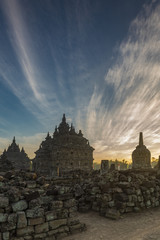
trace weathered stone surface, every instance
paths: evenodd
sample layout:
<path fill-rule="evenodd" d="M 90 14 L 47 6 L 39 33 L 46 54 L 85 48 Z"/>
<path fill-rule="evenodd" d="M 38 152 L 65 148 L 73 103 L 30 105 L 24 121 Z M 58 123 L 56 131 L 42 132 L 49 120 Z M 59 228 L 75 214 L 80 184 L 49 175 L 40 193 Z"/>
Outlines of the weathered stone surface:
<path fill-rule="evenodd" d="M 59 227 L 67 224 L 67 219 L 60 219 L 58 220 L 51 221 L 50 220 L 49 225 L 51 229 L 55 229 Z"/>
<path fill-rule="evenodd" d="M 46 239 L 47 234 L 45 233 L 38 233 L 40 234 L 35 234 L 34 237 L 34 239 L 39 239 L 37 240 L 42 239 Z"/>
<path fill-rule="evenodd" d="M 53 201 L 51 204 L 51 209 L 53 209 L 53 210 L 58 208 L 62 208 L 63 206 L 63 201 Z"/>
<path fill-rule="evenodd" d="M 9 232 L 5 232 L 1 235 L 3 236 L 3 240 L 9 240 L 10 239 L 10 235 Z"/>
<path fill-rule="evenodd" d="M 21 200 L 17 202 L 12 204 L 12 208 L 14 212 L 26 210 L 28 206 L 27 201 L 25 200 Z"/>
<path fill-rule="evenodd" d="M 2 213 L 0 213 L 0 223 L 6 222 L 8 218 L 8 214 Z"/>
<path fill-rule="evenodd" d="M 27 226 L 27 227 L 19 229 L 17 229 L 17 236 L 19 237 L 20 236 L 24 236 L 29 234 L 33 234 L 34 232 L 34 227 L 32 226 Z"/>
<path fill-rule="evenodd" d="M 29 218 L 43 217 L 44 215 L 44 209 L 43 208 L 39 208 L 37 207 L 33 209 L 28 209 L 26 212 L 26 217 Z"/>
<path fill-rule="evenodd" d="M 46 217 L 46 221 L 49 221 L 54 220 L 58 217 L 57 216 L 56 212 L 52 211 L 47 212 L 45 213 Z"/>
<path fill-rule="evenodd" d="M 17 227 L 19 228 L 23 228 L 27 226 L 27 221 L 26 217 L 25 212 L 18 212 L 17 214 L 18 218 Z"/>
<path fill-rule="evenodd" d="M 11 213 L 8 217 L 8 222 L 7 227 L 8 225 L 7 229 L 9 230 L 16 229 L 17 223 L 17 213 Z"/>
<path fill-rule="evenodd" d="M 74 233 L 78 231 L 76 230 L 81 231 L 84 227 L 85 229 L 85 225 L 80 223 L 73 225 L 69 227 L 71 233 Z"/>
<path fill-rule="evenodd" d="M 119 219 L 120 215 L 119 211 L 115 209 L 107 209 L 105 216 L 105 217 L 110 218 L 115 220 Z"/>
<path fill-rule="evenodd" d="M 46 223 L 45 223 L 38 225 L 35 226 L 35 233 L 40 233 L 47 232 L 49 230 L 49 226 L 47 221 Z"/>
<path fill-rule="evenodd" d="M 38 198 L 36 199 L 30 200 L 29 203 L 29 208 L 32 209 L 38 207 L 42 205 L 42 202 L 40 198 Z"/>
<path fill-rule="evenodd" d="M 109 171 L 109 160 L 101 160 L 101 173 L 105 173 Z"/>
<path fill-rule="evenodd" d="M 76 200 L 75 199 L 71 199 L 64 202 L 64 207 L 68 208 L 72 207 L 76 205 Z"/>
<path fill-rule="evenodd" d="M 38 225 L 44 223 L 44 218 L 40 217 L 38 218 L 29 218 L 28 221 L 28 225 Z"/>
<path fill-rule="evenodd" d="M 6 197 L 0 197 L 0 208 L 3 208 L 8 206 L 9 204 L 9 199 Z"/>

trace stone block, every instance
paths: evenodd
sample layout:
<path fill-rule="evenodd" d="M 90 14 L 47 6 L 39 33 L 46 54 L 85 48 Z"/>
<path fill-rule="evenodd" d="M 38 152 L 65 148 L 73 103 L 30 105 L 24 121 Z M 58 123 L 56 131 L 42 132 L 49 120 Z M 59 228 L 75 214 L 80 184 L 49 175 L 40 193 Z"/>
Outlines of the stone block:
<path fill-rule="evenodd" d="M 3 236 L 3 240 L 10 240 L 10 236 L 9 232 L 5 232 L 1 235 Z"/>
<path fill-rule="evenodd" d="M 4 230 L 9 231 L 15 229 L 16 229 L 17 223 L 17 213 L 11 213 L 13 214 L 9 214 L 8 217 L 8 222 L 6 223 L 5 224 L 3 227 Z"/>
<path fill-rule="evenodd" d="M 41 239 L 44 240 L 42 239 L 46 239 L 47 234 L 45 233 L 38 233 L 40 234 L 35 234 L 34 237 L 34 239 L 39 239 L 37 240 Z"/>
<path fill-rule="evenodd" d="M 25 200 L 21 200 L 17 202 L 12 204 L 12 206 L 13 212 L 22 211 L 27 209 L 28 207 L 27 201 Z"/>
<path fill-rule="evenodd" d="M 109 203 L 108 201 L 108 206 L 110 207 L 114 207 L 115 206 L 115 202 L 114 201 L 110 201 Z"/>
<path fill-rule="evenodd" d="M 159 207 L 159 203 L 158 199 L 155 203 L 156 208 L 158 205 Z"/>
<path fill-rule="evenodd" d="M 62 208 L 63 206 L 63 201 L 53 201 L 51 204 L 51 210 L 57 209 L 58 208 Z"/>
<path fill-rule="evenodd" d="M 19 212 L 17 213 L 18 219 L 17 224 L 17 228 L 23 228 L 27 226 L 27 221 L 26 217 L 25 212 L 21 211 L 23 212 Z"/>
<path fill-rule="evenodd" d="M 32 199 L 29 203 L 29 209 L 36 208 L 36 207 L 40 207 L 42 204 L 42 202 L 40 198 L 36 198 L 38 199 Z"/>
<path fill-rule="evenodd" d="M 41 196 L 40 198 L 41 202 L 43 205 L 47 205 L 53 202 L 53 196 Z"/>
<path fill-rule="evenodd" d="M 18 238 L 19 236 L 23 236 L 31 234 L 35 233 L 34 232 L 34 227 L 32 226 L 27 226 L 27 227 L 19 229 L 17 229 L 16 233 L 17 231 L 17 234 Z"/>
<path fill-rule="evenodd" d="M 68 236 L 68 234 L 66 233 L 60 233 L 56 235 L 56 238 L 57 240 L 62 239 Z"/>
<path fill-rule="evenodd" d="M 68 200 L 64 202 L 64 206 L 65 208 L 69 208 L 75 206 L 76 206 L 77 203 L 75 199 L 72 199 Z"/>
<path fill-rule="evenodd" d="M 68 218 L 69 211 L 67 210 L 69 209 L 60 208 L 62 209 L 58 209 L 56 210 L 57 218 L 60 219 Z"/>
<path fill-rule="evenodd" d="M 134 212 L 140 212 L 142 210 L 138 207 L 135 207 L 133 208 Z"/>
<path fill-rule="evenodd" d="M 45 213 L 46 217 L 46 221 L 49 221 L 54 220 L 58 217 L 57 216 L 56 212 L 52 211 L 47 212 Z"/>
<path fill-rule="evenodd" d="M 67 219 L 57 219 L 59 220 L 54 220 L 49 222 L 49 225 L 50 229 L 55 229 L 59 227 L 67 224 Z"/>
<path fill-rule="evenodd" d="M 148 200 L 145 205 L 146 205 L 147 208 L 151 206 L 151 202 L 152 201 Z"/>
<path fill-rule="evenodd" d="M 75 233 L 81 231 L 85 228 L 85 225 L 80 223 L 77 224 L 69 227 L 71 233 Z"/>
<path fill-rule="evenodd" d="M 44 209 L 42 208 L 37 207 L 33 209 L 28 209 L 26 212 L 26 217 L 29 218 L 34 218 L 43 217 L 44 215 Z"/>
<path fill-rule="evenodd" d="M 2 213 L 0 213 L 0 223 L 2 223 L 6 222 L 8 218 L 8 214 Z"/>
<path fill-rule="evenodd" d="M 120 218 L 120 214 L 118 210 L 114 209 L 107 209 L 105 216 L 106 217 L 111 219 L 116 220 Z"/>
<path fill-rule="evenodd" d="M 40 217 L 38 218 L 29 218 L 28 221 L 28 225 L 38 225 L 44 223 L 44 218 Z"/>
<path fill-rule="evenodd" d="M 0 208 L 4 208 L 8 206 L 9 204 L 9 198 L 5 197 L 0 197 Z"/>
<path fill-rule="evenodd" d="M 48 222 L 38 225 L 35 226 L 35 233 L 40 233 L 47 232 L 49 229 Z"/>

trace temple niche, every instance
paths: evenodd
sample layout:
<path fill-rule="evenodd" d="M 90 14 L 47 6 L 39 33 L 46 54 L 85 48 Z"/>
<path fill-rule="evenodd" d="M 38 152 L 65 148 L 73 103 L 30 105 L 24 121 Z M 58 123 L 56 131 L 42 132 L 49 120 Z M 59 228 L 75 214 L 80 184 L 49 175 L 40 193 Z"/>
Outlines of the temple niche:
<path fill-rule="evenodd" d="M 132 168 L 135 169 L 147 169 L 151 168 L 151 154 L 150 152 L 143 143 L 143 134 L 144 133 L 140 132 L 139 137 L 139 144 L 133 152 L 132 155 Z"/>
<path fill-rule="evenodd" d="M 41 144 L 38 150 L 35 152 L 36 156 L 33 162 L 33 166 L 35 171 L 42 174 L 47 175 L 54 176 L 62 174 L 67 171 L 74 170 L 78 169 L 89 170 L 93 169 L 93 152 L 94 148 L 90 146 L 89 141 L 84 137 L 80 129 L 77 134 L 74 127 L 71 123 L 71 127 L 66 121 L 65 113 L 63 115 L 62 121 L 59 125 L 59 127 L 56 126 L 53 135 L 53 139 L 48 133 L 46 138 Z"/>
<path fill-rule="evenodd" d="M 8 167 L 9 170 L 10 168 L 28 170 L 30 167 L 30 160 L 25 152 L 23 146 L 21 150 L 20 151 L 19 145 L 16 144 L 16 141 L 14 136 L 12 143 L 9 146 L 7 150 L 5 149 L 1 156 L 1 161 L 4 166 L 8 165 L 9 169 Z"/>

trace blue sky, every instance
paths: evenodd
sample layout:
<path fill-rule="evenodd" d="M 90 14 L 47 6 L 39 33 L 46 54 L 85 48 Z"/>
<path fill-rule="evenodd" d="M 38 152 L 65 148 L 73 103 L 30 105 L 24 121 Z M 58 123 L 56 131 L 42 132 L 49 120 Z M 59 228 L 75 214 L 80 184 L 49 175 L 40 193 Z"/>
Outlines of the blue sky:
<path fill-rule="evenodd" d="M 154 157 L 158 157 L 160 140 L 159 110 L 160 102 L 160 72 L 159 67 L 160 57 L 160 5 L 158 1 L 142 0 L 53 0 L 0 0 L 0 114 L 0 151 L 6 148 L 15 135 L 19 144 L 25 148 L 29 156 L 33 157 L 36 150 L 48 131 L 52 134 L 55 126 L 61 121 L 62 114 L 65 112 L 69 123 L 73 122 L 77 130 L 82 129 L 84 136 L 90 140 L 90 144 L 95 148 L 94 160 L 122 158 L 130 159 L 131 152 L 137 144 L 139 131 L 144 131 L 144 141 Z"/>

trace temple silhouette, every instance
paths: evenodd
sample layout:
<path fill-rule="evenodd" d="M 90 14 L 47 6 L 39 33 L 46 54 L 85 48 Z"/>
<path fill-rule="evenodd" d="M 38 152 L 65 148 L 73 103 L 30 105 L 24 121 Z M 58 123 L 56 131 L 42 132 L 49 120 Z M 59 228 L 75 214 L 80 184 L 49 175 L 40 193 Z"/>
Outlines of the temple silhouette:
<path fill-rule="evenodd" d="M 30 168 L 30 160 L 25 152 L 24 148 L 22 147 L 21 151 L 18 144 L 16 144 L 16 140 L 14 136 L 12 143 L 9 146 L 7 150 L 5 149 L 1 156 L 1 164 L 2 168 L 8 168 L 8 170 L 12 168 L 18 169 L 22 169 L 26 170 Z"/>
<path fill-rule="evenodd" d="M 58 127 L 56 126 L 52 138 L 48 133 L 44 141 L 40 145 L 39 149 L 35 152 L 36 156 L 33 162 L 33 166 L 35 171 L 42 174 L 47 175 L 52 175 L 50 176 L 58 175 L 67 171 L 79 169 L 88 170 L 93 170 L 93 152 L 94 148 L 90 146 L 89 141 L 85 138 L 84 138 L 81 129 L 77 134 L 74 127 L 71 123 L 71 127 L 66 121 L 65 113 L 63 115 L 62 120 Z"/>

